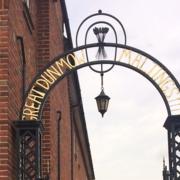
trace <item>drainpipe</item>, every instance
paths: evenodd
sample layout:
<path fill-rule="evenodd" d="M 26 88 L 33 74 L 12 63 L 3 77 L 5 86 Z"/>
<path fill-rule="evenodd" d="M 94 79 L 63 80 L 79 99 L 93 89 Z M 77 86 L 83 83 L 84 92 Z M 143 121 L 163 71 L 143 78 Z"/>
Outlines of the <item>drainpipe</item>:
<path fill-rule="evenodd" d="M 57 117 L 58 115 L 57 120 L 57 166 L 58 170 L 57 175 L 57 180 L 60 180 L 60 127 L 61 115 L 61 111 L 57 111 Z"/>
<path fill-rule="evenodd" d="M 26 74 L 25 69 L 26 63 L 25 59 L 25 55 L 24 44 L 23 37 L 19 36 L 17 36 L 17 39 L 20 43 L 20 49 L 21 47 L 20 52 L 21 50 L 20 54 L 21 52 L 20 56 L 22 56 L 21 62 L 22 64 L 22 98 L 24 101 L 25 93 L 25 72 Z"/>

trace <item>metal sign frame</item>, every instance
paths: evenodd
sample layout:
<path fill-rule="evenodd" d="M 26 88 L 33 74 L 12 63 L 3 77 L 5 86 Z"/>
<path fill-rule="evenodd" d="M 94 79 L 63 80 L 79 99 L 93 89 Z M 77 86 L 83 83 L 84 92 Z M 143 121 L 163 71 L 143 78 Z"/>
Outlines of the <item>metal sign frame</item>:
<path fill-rule="evenodd" d="M 61 54 L 48 63 L 34 78 L 27 91 L 25 97 L 21 110 L 20 117 L 20 121 L 16 122 L 15 124 L 17 128 L 19 149 L 19 166 L 25 175 L 26 173 L 26 165 L 22 163 L 26 157 L 22 157 L 22 153 L 26 152 L 26 149 L 22 149 L 24 141 L 20 140 L 23 138 L 28 140 L 31 134 L 38 132 L 36 139 L 38 145 L 34 152 L 40 152 L 40 140 L 41 130 L 40 126 L 35 129 L 31 129 L 36 122 L 41 122 L 41 118 L 44 104 L 49 93 L 62 79 L 71 73 L 85 67 L 90 67 L 90 69 L 98 73 L 105 73 L 111 70 L 115 65 L 125 67 L 133 70 L 140 74 L 150 81 L 160 94 L 166 107 L 168 117 L 164 125 L 168 132 L 169 167 L 169 171 L 163 174 L 164 180 L 180 180 L 180 103 L 180 85 L 172 73 L 168 69 L 168 68 L 155 58 L 143 51 L 133 47 L 126 45 L 126 32 L 121 22 L 114 16 L 99 11 L 99 12 L 89 16 L 83 20 L 78 29 L 76 36 L 76 45 L 77 47 L 62 54 Z M 84 45 L 78 47 L 78 39 L 79 31 L 86 21 L 97 16 L 106 16 L 115 20 L 120 26 L 124 36 L 124 44 L 118 43 L 116 28 L 113 27 L 110 23 L 103 20 L 95 22 L 88 27 L 85 36 Z M 107 59 L 103 58 L 94 58 L 91 62 L 87 51 L 93 49 L 98 50 L 98 53 L 104 56 L 104 50 L 109 48 L 114 50 L 114 56 Z M 96 27 L 94 26 L 104 24 L 110 27 L 115 37 L 115 42 L 104 42 L 105 36 L 109 29 L 102 27 Z M 88 32 L 93 28 L 94 33 L 97 37 L 98 43 L 87 43 Z M 40 172 L 34 166 L 31 172 L 35 172 L 34 178 L 39 178 Z M 38 169 L 40 169 L 40 160 L 39 155 L 33 155 L 38 164 Z M 112 65 L 108 70 L 102 70 L 103 65 Z M 101 67 L 101 71 L 96 70 L 93 66 L 100 65 Z M 21 126 L 25 123 L 28 135 Z M 23 177 L 21 171 L 20 172 L 19 177 Z M 25 134 L 25 138 L 20 135 Z"/>
<path fill-rule="evenodd" d="M 82 59 L 83 55 L 81 53 L 81 59 L 79 64 L 72 64 L 77 62 L 70 62 L 66 65 L 66 60 L 64 58 L 70 56 L 72 61 L 72 57 L 77 60 L 79 60 L 73 54 L 79 51 L 86 50 L 90 48 L 98 48 L 100 44 L 96 43 L 97 44 L 91 44 L 75 48 L 63 54 L 58 56 L 49 63 L 45 67 L 42 71 L 37 74 L 28 89 L 25 96 L 25 100 L 23 104 L 20 119 L 25 120 L 41 120 L 41 116 L 44 103 L 46 98 L 53 87 L 61 80 L 69 74 L 80 69 L 84 67 L 91 66 L 99 64 L 106 64 L 123 66 L 133 70 L 144 76 L 147 79 L 153 84 L 160 94 L 165 104 L 167 110 L 168 116 L 175 115 L 179 114 L 173 114 L 171 106 L 167 99 L 167 97 L 156 80 L 154 80 L 150 74 L 146 73 L 140 68 L 129 63 L 124 63 L 126 62 L 115 60 L 117 61 L 111 60 L 98 60 L 90 62 L 86 62 L 85 59 Z M 120 50 L 126 50 L 130 53 L 137 53 L 140 59 L 141 55 L 143 58 L 153 62 L 152 67 L 149 68 L 155 68 L 155 64 L 159 69 L 153 73 L 157 74 L 156 78 L 158 78 L 157 72 L 162 72 L 164 77 L 164 81 L 159 83 L 170 83 L 174 86 L 171 93 L 176 92 L 177 96 L 175 100 L 179 111 L 180 107 L 179 103 L 180 101 L 180 86 L 178 82 L 174 76 L 163 64 L 153 57 L 145 52 L 130 46 L 118 44 L 110 43 L 103 43 L 103 47 L 111 47 L 120 48 Z M 38 81 L 47 74 L 47 70 L 51 69 L 57 66 L 57 62 L 62 64 L 60 72 L 62 73 L 56 76 L 51 74 L 54 79 L 54 83 L 47 85 L 50 87 L 38 92 L 37 83 L 41 86 Z M 31 112 L 30 108 L 32 109 L 36 109 L 36 113 Z M 163 78 L 161 75 L 159 78 Z M 32 93 L 33 95 L 35 96 L 31 97 Z M 28 101 L 31 99 L 31 102 Z M 27 109 L 28 106 L 29 112 Z M 179 91 L 178 93 L 175 91 Z M 36 105 L 36 101 L 38 101 Z M 35 95 L 36 93 L 37 97 Z M 128 56 L 130 55 L 125 55 Z M 41 98 L 40 96 L 41 93 Z M 174 103 L 173 106 L 174 108 Z M 29 98 L 30 95 L 30 99 Z"/>

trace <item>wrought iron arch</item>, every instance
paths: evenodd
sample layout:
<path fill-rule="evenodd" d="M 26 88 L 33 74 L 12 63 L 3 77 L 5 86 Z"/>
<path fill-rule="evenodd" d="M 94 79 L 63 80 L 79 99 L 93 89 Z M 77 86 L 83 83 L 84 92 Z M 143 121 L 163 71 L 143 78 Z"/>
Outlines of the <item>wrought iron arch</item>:
<path fill-rule="evenodd" d="M 124 44 L 118 44 L 116 29 L 109 23 L 103 20 L 97 21 L 88 27 L 85 36 L 85 45 L 80 46 L 68 51 L 63 54 L 61 54 L 48 63 L 34 78 L 27 91 L 25 96 L 20 115 L 20 121 L 16 122 L 16 126 L 18 129 L 18 133 L 19 137 L 18 141 L 20 157 L 19 162 L 19 166 L 20 170 L 19 177 L 27 176 L 27 172 L 26 167 L 23 163 L 25 162 L 25 150 L 23 144 L 25 139 L 35 139 L 34 144 L 37 153 L 40 149 L 41 129 L 41 117 L 44 103 L 50 91 L 65 77 L 74 71 L 86 67 L 90 67 L 90 69 L 98 73 L 103 72 L 94 69 L 93 66 L 98 65 L 102 66 L 105 65 L 112 65 L 109 69 L 102 71 L 105 73 L 112 69 L 115 66 L 122 66 L 133 70 L 140 74 L 150 81 L 160 94 L 166 106 L 168 117 L 164 125 L 168 132 L 169 166 L 170 172 L 166 171 L 163 175 L 167 180 L 180 180 L 180 126 L 180 85 L 172 73 L 158 60 L 142 50 L 126 45 L 126 32 L 121 22 L 113 16 L 100 11 L 97 13 L 89 16 L 83 20 L 78 29 L 76 39 L 76 45 L 78 46 L 78 36 L 80 29 L 85 22 L 91 18 L 99 15 L 102 16 L 107 16 L 117 21 L 123 32 L 124 36 Z M 95 35 L 97 35 L 98 43 L 88 43 L 87 40 L 88 32 L 96 25 L 103 24 L 102 23 L 110 26 L 115 34 L 115 42 L 105 42 L 104 39 L 108 31 L 108 27 L 95 27 L 93 30 Z M 32 166 L 33 167 L 31 172 L 36 178 L 39 177 L 40 162 L 38 153 L 34 155 L 36 162 L 36 167 Z M 89 58 L 88 53 L 93 51 L 98 51 L 102 55 L 97 58 L 93 57 Z M 114 56 L 108 56 L 108 59 L 104 58 L 104 49 L 109 49 L 108 53 L 114 51 Z M 31 129 L 31 133 L 24 135 L 24 131 L 28 131 Z M 34 125 L 31 128 L 30 123 Z M 30 138 L 31 134 L 33 138 Z"/>
<path fill-rule="evenodd" d="M 107 64 L 121 66 L 131 69 L 142 75 L 147 79 L 153 84 L 160 94 L 165 104 L 167 111 L 168 117 L 166 121 L 164 126 L 168 130 L 168 134 L 169 164 L 170 172 L 171 173 L 167 172 L 167 176 L 172 180 L 180 180 L 180 174 L 179 170 L 180 166 L 180 158 L 178 154 L 180 153 L 180 143 L 179 139 L 180 135 L 180 112 L 179 114 L 180 106 L 180 86 L 178 82 L 172 73 L 161 63 L 156 59 L 150 55 L 145 52 L 130 46 L 112 43 L 103 43 L 104 48 L 117 48 L 117 60 L 98 60 L 87 62 L 83 52 L 93 48 L 98 48 L 100 44 L 96 43 L 94 44 L 90 44 L 72 49 L 70 51 L 58 56 L 54 59 L 40 72 L 35 77 L 26 93 L 25 100 L 23 104 L 20 118 L 22 123 L 25 122 L 32 123 L 41 121 L 41 116 L 43 108 L 43 105 L 51 89 L 65 77 L 74 71 L 76 71 L 84 67 L 96 65 L 98 64 L 103 65 Z M 151 66 L 150 71 L 153 69 L 155 70 L 153 74 L 150 73 L 141 67 L 148 67 L 149 64 Z M 167 97 L 171 95 L 174 99 L 172 100 Z M 175 105 L 172 106 L 171 101 L 175 101 Z M 50 77 L 53 83 L 46 79 Z M 118 59 L 119 52 L 122 58 Z M 175 114 L 173 111 L 174 107 L 176 108 Z M 165 91 L 167 91 L 171 94 L 166 94 Z"/>
<path fill-rule="evenodd" d="M 99 47 L 99 43 L 95 44 L 91 44 L 84 46 L 79 47 L 71 50 L 70 51 L 58 56 L 54 59 L 40 72 L 36 76 L 29 87 L 26 93 L 25 100 L 22 107 L 21 115 L 20 119 L 25 120 L 41 120 L 41 114 L 45 100 L 48 94 L 54 86 L 66 76 L 74 71 L 84 67 L 91 66 L 99 64 L 106 64 L 123 66 L 133 70 L 141 74 L 153 84 L 160 94 L 163 99 L 167 110 L 168 116 L 175 115 L 179 115 L 173 113 L 172 110 L 171 105 L 168 101 L 167 95 L 166 95 L 161 87 L 157 82 L 157 81 L 152 78 L 152 75 L 144 70 L 128 62 L 124 62 L 119 60 L 113 61 L 115 60 L 99 60 L 88 62 L 85 61 L 83 53 L 79 55 L 81 56 L 78 60 L 78 56 L 75 55 L 76 52 L 82 51 L 86 49 L 95 48 Z M 151 64 L 150 70 L 157 68 L 157 71 L 153 72 L 156 73 L 156 78 L 165 78 L 159 83 L 164 83 L 167 85 L 173 85 L 172 94 L 174 91 L 177 96 L 175 100 L 177 101 L 177 108 L 180 108 L 178 104 L 180 101 L 180 86 L 178 82 L 172 73 L 161 63 L 156 59 L 147 53 L 136 48 L 125 45 L 109 43 L 104 43 L 103 46 L 105 47 L 118 48 L 118 50 L 127 51 L 125 56 L 130 56 L 133 52 L 135 56 L 140 56 L 137 58 L 144 58 L 144 60 L 149 61 L 154 64 Z M 32 109 L 34 108 L 29 105 L 33 103 L 31 102 L 36 103 L 35 107 L 39 107 L 36 114 L 30 112 L 26 113 L 27 111 L 27 107 Z M 45 85 L 43 90 L 43 84 L 40 83 L 42 79 L 42 83 L 49 83 L 45 80 L 49 77 L 54 78 L 54 82 L 50 84 Z M 39 102 L 37 104 L 35 100 L 31 99 L 33 94 L 33 98 L 37 98 Z M 132 58 L 132 62 L 134 60 L 134 64 L 137 60 L 134 56 L 134 59 Z M 163 76 L 158 77 L 160 71 L 163 75 Z M 143 59 L 141 63 L 145 64 Z M 63 69 L 59 69 L 58 73 L 58 67 Z M 122 57 L 124 52 L 121 53 Z"/>

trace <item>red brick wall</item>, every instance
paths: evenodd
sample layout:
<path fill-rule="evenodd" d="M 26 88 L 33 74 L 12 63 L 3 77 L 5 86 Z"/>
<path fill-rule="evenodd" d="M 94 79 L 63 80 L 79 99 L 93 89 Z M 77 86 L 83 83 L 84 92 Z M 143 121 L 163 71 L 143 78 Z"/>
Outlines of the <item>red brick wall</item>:
<path fill-rule="evenodd" d="M 16 178 L 16 173 L 15 175 L 17 165 L 15 159 L 16 152 L 15 151 L 15 133 L 12 124 L 13 120 L 19 119 L 20 108 L 22 103 L 22 84 L 21 86 L 22 78 L 22 63 L 20 60 L 19 52 L 18 51 L 17 36 L 21 36 L 24 37 L 25 51 L 27 66 L 27 71 L 28 75 L 27 83 L 29 83 L 34 75 L 36 70 L 35 61 L 36 61 L 35 54 L 35 47 L 34 49 L 35 41 L 35 33 L 31 35 L 28 31 L 22 12 L 22 2 L 19 0 L 11 0 L 11 2 L 8 0 L 0 0 L 0 179 L 4 179 L 13 180 Z M 36 14 L 36 8 L 33 8 L 32 14 Z M 36 3 L 34 1 L 32 4 Z"/>
<path fill-rule="evenodd" d="M 70 114 L 70 110 L 68 90 L 67 79 L 64 79 L 61 83 L 54 88 L 45 104 L 42 119 L 45 129 L 43 133 L 42 148 L 42 175 L 45 176 L 48 172 L 48 165 L 50 161 L 50 179 L 57 179 L 57 173 L 58 169 L 57 164 L 57 111 L 62 111 L 61 130 L 61 168 L 61 176 L 63 180 L 71 179 L 71 166 L 70 162 L 71 154 L 71 138 Z M 38 12 L 37 35 L 38 33 L 37 42 L 37 47 L 38 51 L 37 56 L 38 68 L 39 70 L 45 66 L 48 62 L 59 54 L 63 52 L 63 43 L 62 24 L 59 23 L 62 22 L 62 16 L 60 12 L 60 5 L 59 1 L 55 2 L 51 1 L 38 0 L 38 5 L 39 9 Z"/>
<path fill-rule="evenodd" d="M 20 57 L 20 53 L 18 50 L 18 44 L 17 37 L 19 36 L 23 38 L 25 54 L 27 79 L 26 80 L 26 89 L 34 76 L 36 72 L 36 52 L 35 48 L 34 48 L 36 44 L 35 40 L 36 38 L 36 34 L 34 30 L 32 34 L 29 31 L 23 15 L 23 6 L 22 1 L 16 0 L 11 0 L 9 3 L 9 25 L 8 23 L 9 31 L 9 39 L 8 44 L 9 54 L 9 61 L 8 66 L 9 70 L 8 79 L 8 90 L 9 94 L 8 99 L 8 109 L 9 131 L 9 147 L 8 145 L 9 151 L 8 150 L 9 158 L 9 175 L 8 179 L 14 180 L 16 177 L 17 170 L 15 144 L 15 133 L 12 127 L 12 121 L 20 119 L 19 118 L 21 105 L 22 103 L 22 60 Z M 31 14 L 36 14 L 37 8 L 32 8 L 30 11 Z M 36 29 L 36 20 L 34 17 L 33 22 Z M 32 1 L 32 6 L 36 7 L 35 1 Z"/>
<path fill-rule="evenodd" d="M 49 61 L 50 59 L 49 40 L 49 1 L 47 0 L 40 0 L 36 3 L 38 3 L 38 12 L 37 17 L 38 15 L 37 24 L 37 65 L 38 71 L 42 69 Z M 44 106 L 43 112 L 42 119 L 44 125 L 44 129 L 42 139 L 42 176 L 47 175 L 48 171 L 49 171 L 50 155 L 50 131 L 51 127 L 50 118 L 50 103 L 49 98 L 48 98 Z"/>
<path fill-rule="evenodd" d="M 63 80 L 52 90 L 51 95 L 51 112 L 50 116 L 51 122 L 51 178 L 55 180 L 56 178 L 57 180 L 57 173 L 58 169 L 57 164 L 57 132 L 55 131 L 57 128 L 57 111 L 61 111 L 61 116 L 62 114 L 60 125 L 60 130 L 61 134 L 60 139 L 60 153 L 61 151 L 60 157 L 61 161 L 60 164 L 61 168 L 58 170 L 61 171 L 60 176 L 62 180 L 70 180 L 71 178 L 71 141 L 70 108 L 70 104 L 69 100 L 68 87 L 67 78 Z M 63 34 L 62 29 L 63 25 L 62 20 L 62 16 L 60 10 L 61 9 L 59 1 L 50 4 L 50 59 L 52 59 L 58 55 L 63 52 L 64 47 L 62 46 L 63 42 Z"/>
<path fill-rule="evenodd" d="M 73 170 L 74 168 L 73 172 L 74 180 L 88 180 L 87 170 L 86 172 L 84 157 L 83 159 L 82 145 L 79 139 L 77 130 L 74 129 L 74 147 L 75 145 L 74 149 L 73 158 L 74 158 L 73 163 Z"/>
<path fill-rule="evenodd" d="M 36 71 L 36 30 L 36 20 L 37 19 L 33 18 L 33 23 L 35 27 L 35 29 L 32 34 L 29 31 L 23 15 L 23 5 L 21 0 L 11 0 L 11 2 L 9 5 L 9 89 L 10 97 L 9 110 L 10 110 L 9 114 L 9 118 L 12 119 L 18 119 L 19 117 L 20 109 L 22 101 L 22 90 L 21 92 L 22 84 L 21 86 L 22 80 L 22 62 L 20 58 L 20 55 L 18 51 L 18 46 L 17 37 L 19 36 L 23 38 L 24 44 L 25 55 L 26 67 L 25 69 L 26 73 L 26 90 L 34 75 L 35 77 Z M 31 15 L 36 14 L 37 10 L 37 8 L 31 8 L 30 11 Z M 35 1 L 31 1 L 32 6 L 36 7 Z"/>
<path fill-rule="evenodd" d="M 9 178 L 8 177 L 8 167 L 9 169 L 8 160 L 8 137 L 9 133 L 8 131 L 9 127 L 8 122 L 8 61 L 8 37 L 9 39 L 8 30 L 8 13 L 7 8 L 8 10 L 8 5 L 2 0 L 0 0 L 0 101 L 0 150 L 0 178 L 1 180 Z"/>
<path fill-rule="evenodd" d="M 33 26 L 29 28 L 24 16 L 23 11 L 25 11 L 22 0 L 0 0 L 0 180 L 15 180 L 17 171 L 15 132 L 12 121 L 19 120 L 20 110 L 23 98 L 22 95 L 22 60 L 20 56 L 19 46 L 17 37 L 22 37 L 24 45 L 26 66 L 25 71 L 25 84 L 27 89 L 34 76 L 52 59 L 63 52 L 63 27 L 60 1 L 46 0 L 30 0 L 31 3 L 29 11 Z M 71 127 L 71 108 L 68 79 L 65 78 L 52 90 L 43 108 L 42 120 L 45 128 L 42 139 L 42 175 L 45 176 L 50 171 L 50 180 L 56 180 L 58 175 L 58 171 L 60 171 L 61 180 L 75 180 L 73 179 L 83 180 L 86 175 L 85 166 L 80 149 L 80 145 L 78 141 L 75 145 L 78 150 L 79 163 L 81 167 L 78 170 L 76 164 L 72 164 L 74 156 L 73 155 L 72 131 L 74 131 Z M 57 132 L 57 120 L 58 116 L 57 111 L 61 111 L 62 117 L 60 124 L 60 169 L 58 169 L 57 148 L 58 143 Z M 72 172 L 74 172 L 74 177 L 72 177 Z M 50 169 L 48 166 L 50 161 Z"/>

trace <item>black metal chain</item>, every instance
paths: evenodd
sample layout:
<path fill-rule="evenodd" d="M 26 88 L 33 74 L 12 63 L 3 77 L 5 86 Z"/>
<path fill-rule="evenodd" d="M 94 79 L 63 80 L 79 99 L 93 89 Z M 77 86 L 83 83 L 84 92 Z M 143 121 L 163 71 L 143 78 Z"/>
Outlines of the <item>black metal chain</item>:
<path fill-rule="evenodd" d="M 103 84 L 104 83 L 103 78 L 104 75 L 103 70 L 103 64 L 101 64 L 101 75 L 100 73 L 101 77 L 101 90 L 103 90 L 104 89 Z"/>

